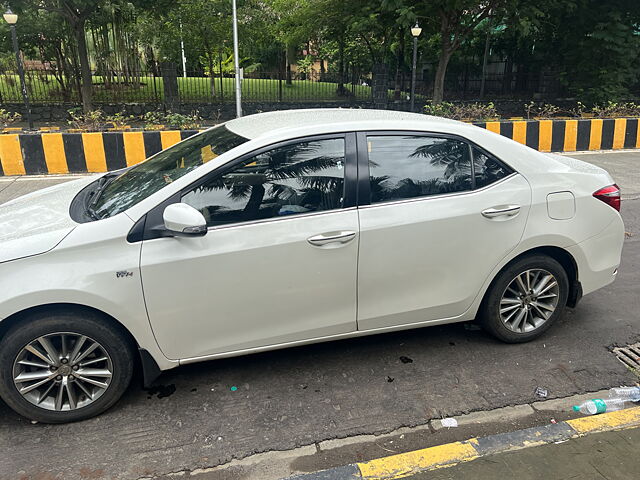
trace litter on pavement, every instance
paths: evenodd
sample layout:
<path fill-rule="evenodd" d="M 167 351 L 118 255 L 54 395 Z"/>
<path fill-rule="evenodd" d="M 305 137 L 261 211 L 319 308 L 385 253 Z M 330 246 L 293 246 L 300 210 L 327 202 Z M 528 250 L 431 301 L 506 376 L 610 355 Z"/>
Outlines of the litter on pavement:
<path fill-rule="evenodd" d="M 536 387 L 534 394 L 538 397 L 543 398 L 547 398 L 548 396 L 548 390 L 544 388 L 540 387 Z"/>
<path fill-rule="evenodd" d="M 456 419 L 454 418 L 444 418 L 440 420 L 441 422 L 442 427 L 453 428 L 458 427 L 458 423 Z"/>

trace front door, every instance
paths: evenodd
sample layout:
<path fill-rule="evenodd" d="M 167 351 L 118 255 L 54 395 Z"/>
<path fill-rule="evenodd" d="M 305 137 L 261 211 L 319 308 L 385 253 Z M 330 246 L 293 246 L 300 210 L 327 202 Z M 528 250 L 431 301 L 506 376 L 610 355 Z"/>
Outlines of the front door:
<path fill-rule="evenodd" d="M 161 238 L 143 241 L 141 267 L 145 299 L 152 328 L 162 351 L 171 359 L 196 357 L 284 344 L 314 338 L 346 333 L 356 330 L 356 284 L 359 232 L 355 198 L 345 197 L 345 171 L 355 167 L 355 158 L 345 158 L 345 144 L 350 134 L 301 140 L 265 149 L 240 160 L 232 167 L 216 172 L 183 193 L 181 201 L 201 210 L 210 227 L 206 236 L 197 238 Z"/>
<path fill-rule="evenodd" d="M 368 152 L 370 194 L 359 209 L 360 227 L 358 329 L 365 330 L 455 318 L 461 316 L 469 308 L 492 271 L 508 253 L 518 245 L 523 233 L 531 200 L 530 186 L 526 180 L 487 153 L 458 138 L 434 135 L 371 134 L 366 137 L 366 146 L 358 150 Z"/>

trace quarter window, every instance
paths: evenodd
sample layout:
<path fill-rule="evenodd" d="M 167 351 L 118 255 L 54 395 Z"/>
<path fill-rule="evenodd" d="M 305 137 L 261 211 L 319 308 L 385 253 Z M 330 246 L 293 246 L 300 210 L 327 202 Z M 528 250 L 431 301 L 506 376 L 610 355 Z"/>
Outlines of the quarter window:
<path fill-rule="evenodd" d="M 481 188 L 497 181 L 511 174 L 512 172 L 509 168 L 503 165 L 495 159 L 489 156 L 473 146 L 473 150 L 475 183 L 476 188 Z"/>
<path fill-rule="evenodd" d="M 453 139 L 423 136 L 386 135 L 386 136 L 367 136 L 369 157 L 371 192 L 371 203 L 375 203 L 472 190 L 470 150 L 467 143 Z"/>
<path fill-rule="evenodd" d="M 250 158 L 226 173 L 215 175 L 212 179 L 184 195 L 182 201 L 201 211 L 205 217 L 209 226 L 214 226 L 337 209 L 343 206 L 345 146 L 343 138 L 306 141 L 275 148 Z"/>

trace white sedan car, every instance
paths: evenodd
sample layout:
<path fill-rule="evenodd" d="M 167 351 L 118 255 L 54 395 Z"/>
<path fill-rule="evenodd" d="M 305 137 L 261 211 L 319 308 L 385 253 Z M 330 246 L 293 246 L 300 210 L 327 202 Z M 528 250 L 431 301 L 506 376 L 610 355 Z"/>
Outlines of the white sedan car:
<path fill-rule="evenodd" d="M 92 417 L 113 405 L 126 389 L 139 356 L 147 385 L 163 371 L 184 364 L 303 344 L 476 319 L 486 330 L 505 342 L 524 342 L 537 337 L 582 296 L 611 283 L 618 272 L 624 235 L 619 190 L 605 170 L 577 160 L 541 153 L 473 125 L 422 115 L 386 111 L 325 109 L 272 112 L 233 120 L 195 135 L 133 167 L 44 189 L 0 206 L 0 395 L 17 413 L 42 422 L 66 422 Z"/>

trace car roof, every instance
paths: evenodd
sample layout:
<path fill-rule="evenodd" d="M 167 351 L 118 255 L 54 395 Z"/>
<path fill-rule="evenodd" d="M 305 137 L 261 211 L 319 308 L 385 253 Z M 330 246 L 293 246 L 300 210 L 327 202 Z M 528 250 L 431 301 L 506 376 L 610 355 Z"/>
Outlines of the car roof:
<path fill-rule="evenodd" d="M 255 139 L 282 129 L 296 129 L 302 127 L 311 128 L 320 132 L 329 132 L 336 127 L 343 128 L 348 127 L 354 130 L 361 130 L 358 126 L 366 123 L 367 128 L 391 128 L 396 129 L 405 127 L 409 130 L 415 128 L 426 129 L 438 127 L 457 125 L 465 125 L 460 122 L 448 119 L 421 114 L 387 110 L 336 108 L 327 108 L 325 109 L 303 109 L 275 111 L 246 116 L 226 122 L 226 127 L 233 132 L 246 138 Z"/>

